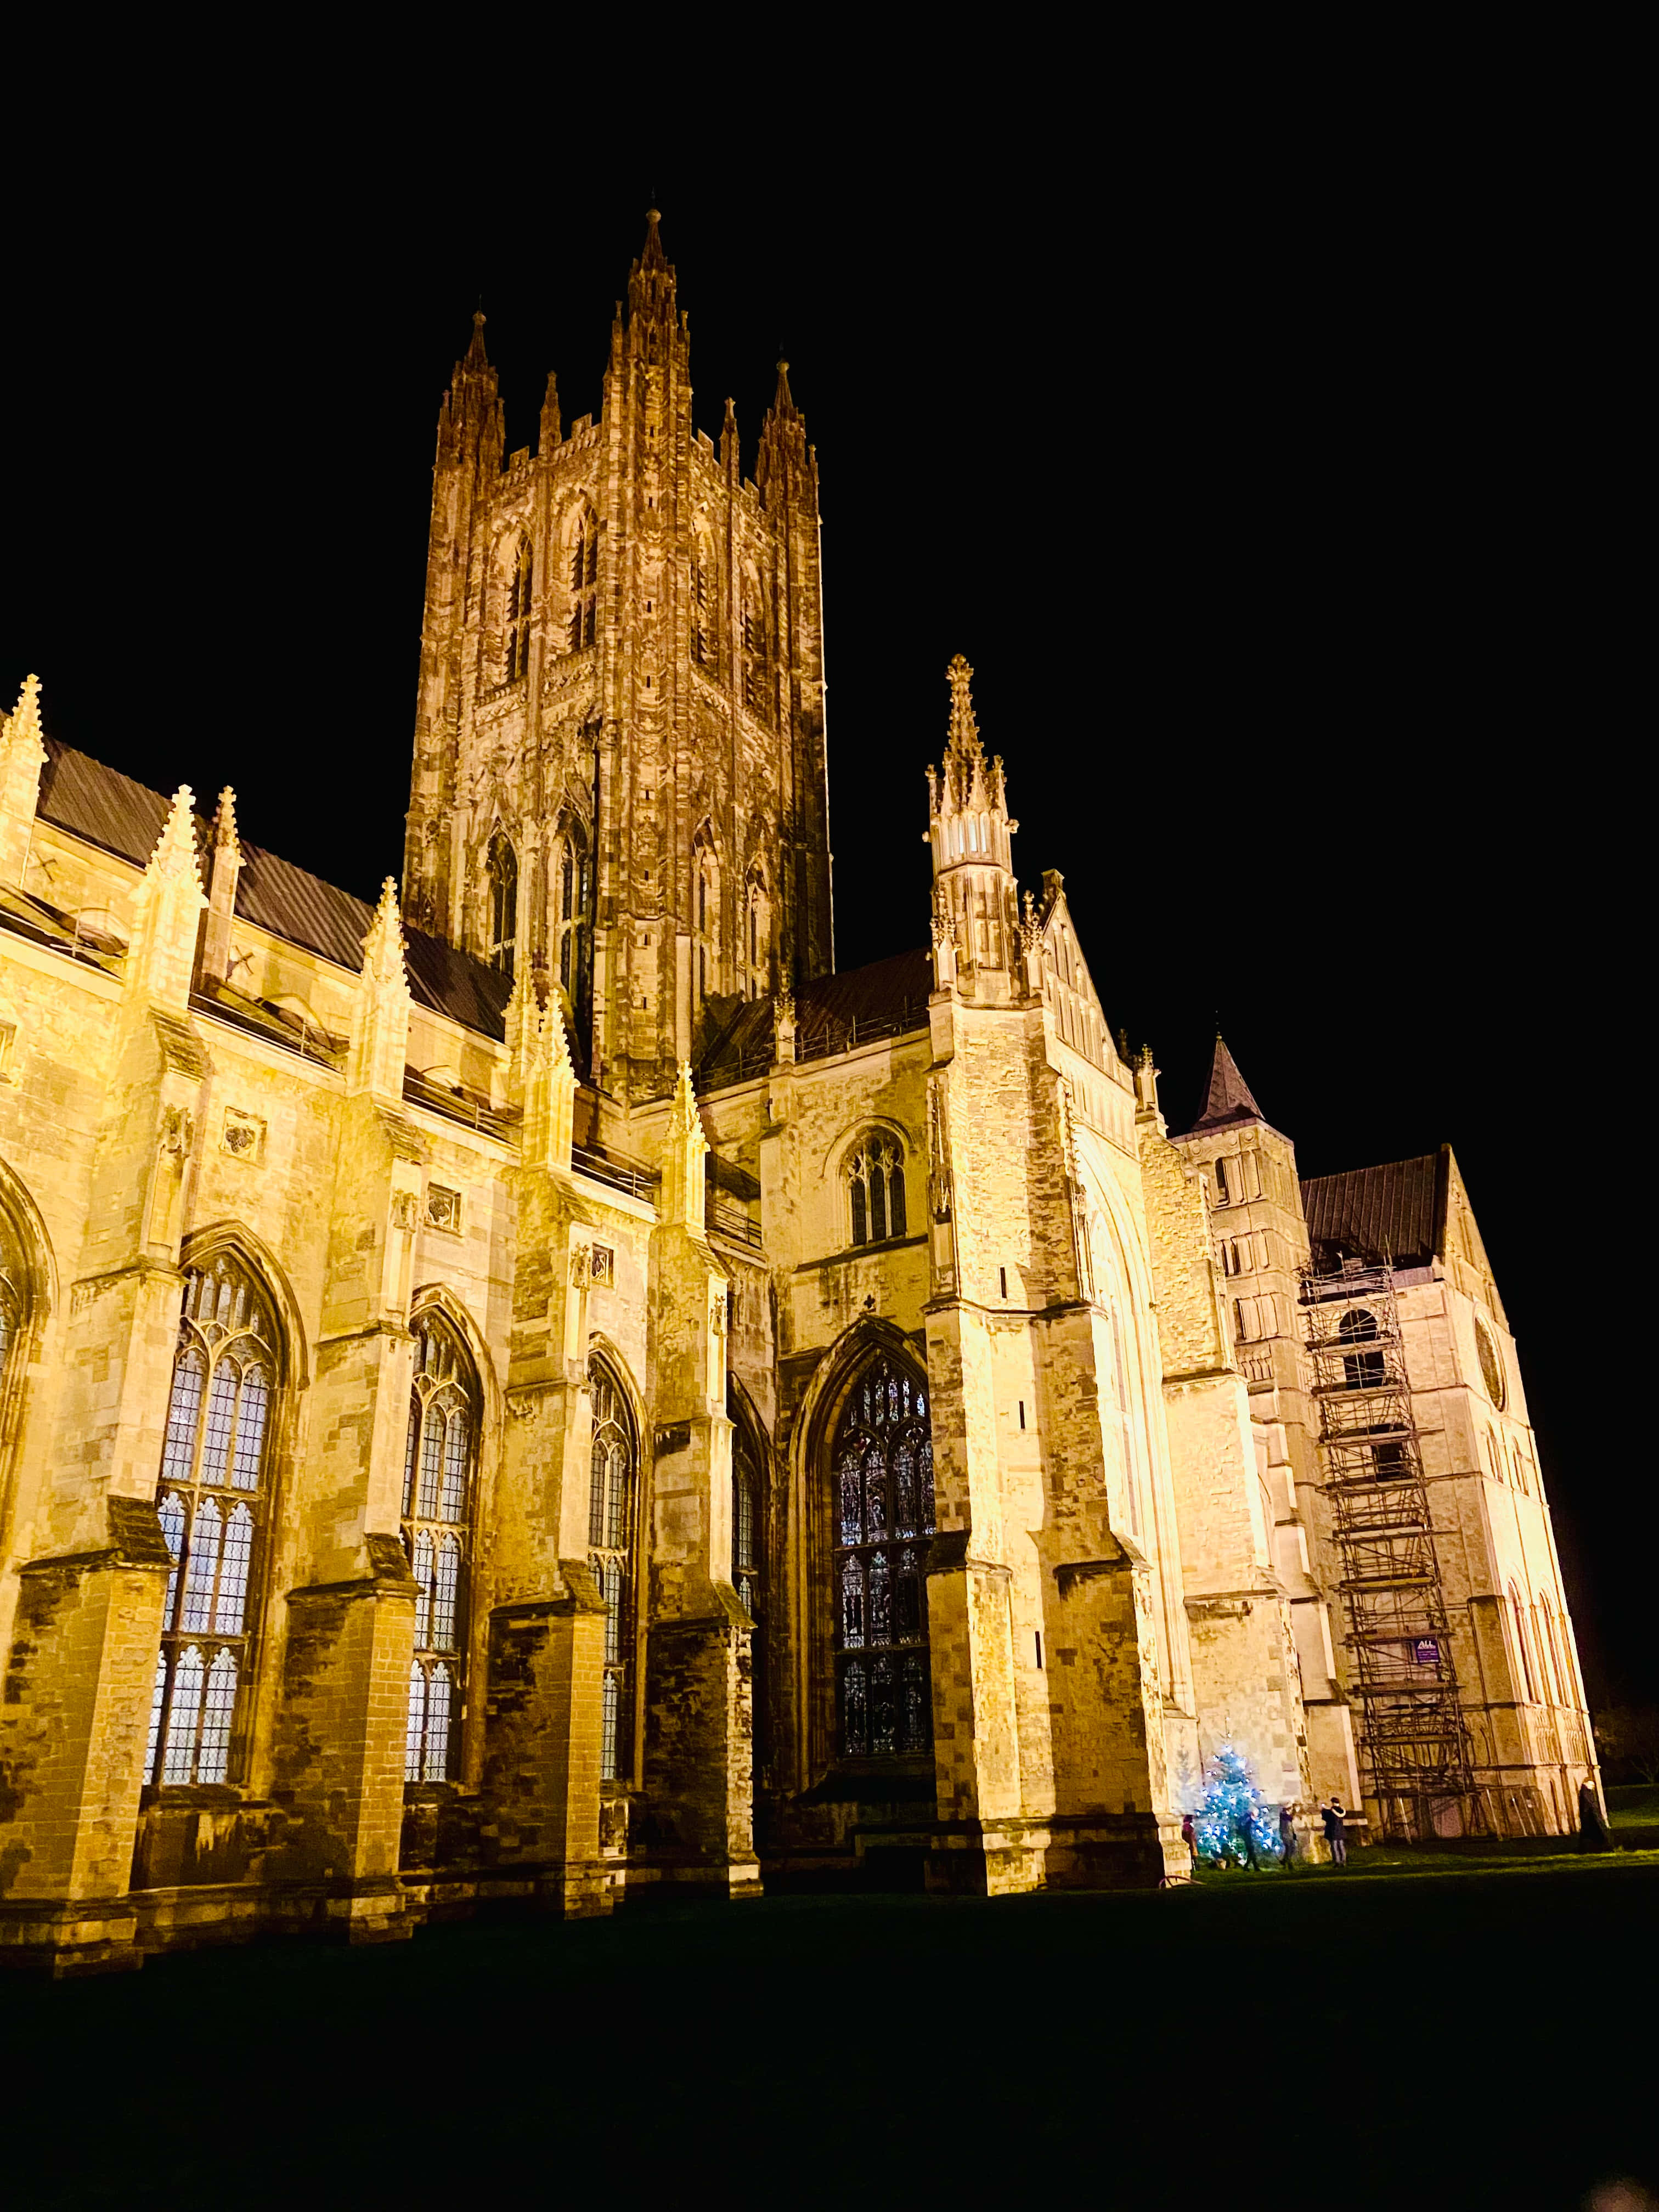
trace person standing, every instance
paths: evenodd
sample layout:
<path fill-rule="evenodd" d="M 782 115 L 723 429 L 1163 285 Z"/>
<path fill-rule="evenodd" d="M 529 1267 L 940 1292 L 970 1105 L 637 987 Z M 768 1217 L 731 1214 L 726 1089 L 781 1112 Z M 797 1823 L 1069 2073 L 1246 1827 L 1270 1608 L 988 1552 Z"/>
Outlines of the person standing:
<path fill-rule="evenodd" d="M 1612 1850 L 1614 1846 L 1590 1778 L 1587 1775 L 1577 1791 L 1580 1825 L 1579 1849 L 1586 1852 L 1598 1852 Z"/>
<path fill-rule="evenodd" d="M 1196 1834 L 1192 1814 L 1188 1812 L 1183 1814 L 1181 1831 L 1182 1838 L 1189 1850 L 1190 1869 L 1194 1876 L 1198 1869 L 1198 1855 Z"/>
<path fill-rule="evenodd" d="M 1253 1829 L 1252 1813 L 1247 1807 L 1237 1822 L 1237 1832 L 1242 1851 L 1242 1863 L 1246 1864 L 1252 1872 L 1259 1872 L 1260 1869 Z"/>
<path fill-rule="evenodd" d="M 1294 1817 L 1297 1808 L 1295 1804 L 1286 1804 L 1281 1807 L 1279 1817 L 1279 1831 L 1284 1866 L 1287 1871 L 1293 1869 L 1296 1862 L 1297 1846 Z"/>
<path fill-rule="evenodd" d="M 1346 1814 L 1339 1796 L 1334 1795 L 1321 1808 L 1322 1825 L 1334 1863 L 1339 1867 L 1346 1868 Z"/>

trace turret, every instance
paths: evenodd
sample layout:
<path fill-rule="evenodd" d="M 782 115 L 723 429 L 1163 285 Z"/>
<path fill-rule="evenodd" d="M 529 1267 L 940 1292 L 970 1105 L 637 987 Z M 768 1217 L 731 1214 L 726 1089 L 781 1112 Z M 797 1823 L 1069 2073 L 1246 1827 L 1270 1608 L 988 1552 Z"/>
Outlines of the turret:
<path fill-rule="evenodd" d="M 224 983 L 230 975 L 231 937 L 236 895 L 242 861 L 235 818 L 234 791 L 228 786 L 222 791 L 213 827 L 208 916 L 204 936 L 201 966 L 204 979 Z"/>
<path fill-rule="evenodd" d="M 46 757 L 41 733 L 39 678 L 31 673 L 25 678 L 15 710 L 0 726 L 0 882 L 21 889 L 37 807 L 40 777 Z"/>
<path fill-rule="evenodd" d="M 939 988 L 948 988 L 952 980 L 969 995 L 1006 1003 L 1023 983 L 1024 966 L 1011 841 L 1019 825 L 1008 813 L 1003 763 L 1000 756 L 986 763 L 971 702 L 972 668 L 959 653 L 946 672 L 952 696 L 948 739 L 943 766 L 927 769 L 934 884 L 935 973 Z"/>

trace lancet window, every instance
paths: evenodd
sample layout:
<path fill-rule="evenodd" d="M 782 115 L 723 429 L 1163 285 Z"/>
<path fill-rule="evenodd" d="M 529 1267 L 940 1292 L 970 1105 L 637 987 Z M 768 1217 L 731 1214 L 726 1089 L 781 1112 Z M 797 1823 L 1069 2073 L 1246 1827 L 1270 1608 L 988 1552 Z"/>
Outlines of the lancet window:
<path fill-rule="evenodd" d="M 752 1729 L 757 1760 L 763 1751 L 765 1737 L 765 1596 L 763 1495 L 761 1460 L 744 1422 L 738 1418 L 733 1430 L 732 1552 L 733 1586 L 754 1623 L 751 1651 Z"/>
<path fill-rule="evenodd" d="M 569 592 L 568 644 L 573 651 L 594 643 L 597 623 L 597 592 L 599 552 L 599 522 L 591 507 L 584 504 L 575 518 L 572 532 L 569 571 Z"/>
<path fill-rule="evenodd" d="M 854 1386 L 841 1417 L 831 1450 L 832 1588 L 837 1750 L 847 1759 L 889 1759 L 924 1753 L 931 1745 L 931 1694 L 927 1650 L 926 1575 L 930 1543 L 935 1529 L 933 1452 L 925 1386 L 898 1362 L 883 1356 L 866 1370 Z"/>
<path fill-rule="evenodd" d="M 878 1130 L 860 1138 L 848 1154 L 844 1170 L 848 1188 L 852 1243 L 856 1246 L 902 1237 L 906 1233 L 907 1211 L 903 1147 L 894 1135 Z"/>
<path fill-rule="evenodd" d="M 514 970 L 518 896 L 518 864 L 514 848 L 503 831 L 497 830 L 490 840 L 486 865 L 489 914 L 489 940 L 488 957 L 490 965 L 511 978 Z"/>
<path fill-rule="evenodd" d="M 692 653 L 698 665 L 708 665 L 717 659 L 715 618 L 717 588 L 712 544 L 700 538 L 694 551 L 691 580 L 690 630 Z"/>
<path fill-rule="evenodd" d="M 638 1460 L 632 1422 L 623 1391 L 603 1362 L 596 1357 L 590 1362 L 589 1376 L 592 1411 L 588 1561 L 605 1609 L 602 1681 L 600 1776 L 606 1780 L 626 1779 L 631 1769 Z"/>
<path fill-rule="evenodd" d="M 528 540 L 520 540 L 507 592 L 507 616 L 504 629 L 504 681 L 512 682 L 524 678 L 528 673 L 533 574 L 533 558 Z"/>
<path fill-rule="evenodd" d="M 1382 1384 L 1386 1379 L 1386 1362 L 1381 1350 L 1356 1351 L 1344 1356 L 1345 1382 L 1350 1389 L 1366 1389 Z M 1364 1308 L 1354 1308 L 1342 1315 L 1337 1332 L 1339 1340 L 1346 1345 L 1371 1344 L 1378 1338 L 1379 1329 L 1375 1316 Z"/>
<path fill-rule="evenodd" d="M 168 1784 L 222 1784 L 231 1778 L 260 1621 L 258 1577 L 267 1512 L 271 1413 L 279 1376 L 278 1335 L 269 1305 L 252 1274 L 230 1255 L 222 1255 L 188 1273 L 156 1494 L 158 1515 L 172 1559 L 149 1732 L 145 1778 Z"/>
<path fill-rule="evenodd" d="M 751 1000 L 769 995 L 770 987 L 770 904 L 763 869 L 757 862 L 750 866 L 745 879 L 744 915 L 741 921 L 744 998 Z"/>
<path fill-rule="evenodd" d="M 587 916 L 589 906 L 589 861 L 585 842 L 574 821 L 555 842 L 553 866 L 553 895 L 556 973 L 574 1008 L 581 997 L 586 973 Z"/>
<path fill-rule="evenodd" d="M 402 1503 L 402 1536 L 416 1586 L 414 1656 L 411 1662 L 405 1741 L 405 1782 L 443 1783 L 455 1777 L 465 1685 L 470 1543 L 480 1399 L 470 1358 L 449 1324 L 435 1311 L 416 1316 L 412 1325 L 416 1347 Z"/>
<path fill-rule="evenodd" d="M 706 823 L 699 829 L 694 844 L 693 890 L 697 997 L 700 1001 L 720 988 L 720 868 L 710 828 Z"/>
<path fill-rule="evenodd" d="M 1534 1680 L 1532 1660 L 1526 1633 L 1524 1612 L 1516 1586 L 1511 1582 L 1509 1587 L 1509 1595 L 1515 1634 L 1519 1651 L 1521 1670 L 1528 1701 L 1537 1702 L 1537 1692 Z"/>

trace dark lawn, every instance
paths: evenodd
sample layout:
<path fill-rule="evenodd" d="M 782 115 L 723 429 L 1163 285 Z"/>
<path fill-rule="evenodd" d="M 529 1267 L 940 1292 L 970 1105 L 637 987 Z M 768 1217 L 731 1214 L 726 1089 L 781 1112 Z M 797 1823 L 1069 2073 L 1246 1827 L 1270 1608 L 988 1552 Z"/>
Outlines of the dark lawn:
<path fill-rule="evenodd" d="M 1082 2206 L 1577 2205 L 1593 2177 L 1658 2171 L 1654 2014 L 1659 2001 L 1659 1857 L 1423 1863 L 1419 1872 L 1362 1854 L 1353 1873 L 1226 1875 L 1166 1894 L 1048 1896 L 986 1903 L 900 1898 L 775 1899 L 741 1907 L 626 1914 L 610 1923 L 453 1924 L 381 1950 L 270 1946 L 153 1959 L 137 1976 L 58 1984 L 0 1982 L 1 2204 L 18 2206 L 394 2206 L 627 2205 L 649 2198 L 762 2206 L 1076 2199 Z"/>

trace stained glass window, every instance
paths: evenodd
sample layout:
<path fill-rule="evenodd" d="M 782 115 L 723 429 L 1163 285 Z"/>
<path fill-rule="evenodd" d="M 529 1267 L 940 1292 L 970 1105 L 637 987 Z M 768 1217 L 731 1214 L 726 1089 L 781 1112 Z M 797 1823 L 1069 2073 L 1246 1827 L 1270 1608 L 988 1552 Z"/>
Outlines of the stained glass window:
<path fill-rule="evenodd" d="M 466 1666 L 466 1582 L 478 1391 L 470 1358 L 447 1320 L 430 1310 L 415 1317 L 415 1370 L 405 1457 L 403 1535 L 416 1589 L 414 1656 L 405 1752 L 405 1783 L 441 1782 L 454 1778 Z"/>
<path fill-rule="evenodd" d="M 766 1647 L 767 1593 L 764 1503 L 761 1456 L 743 1417 L 736 1417 L 733 1437 L 732 1574 L 734 1585 L 755 1626 L 750 1641 L 752 1738 L 755 1773 L 760 1778 L 768 1756 Z"/>
<path fill-rule="evenodd" d="M 266 1301 L 248 1271 L 228 1254 L 188 1273 L 156 1495 L 158 1516 L 172 1559 L 150 1717 L 146 1776 L 152 1782 L 184 1784 L 224 1783 L 236 1770 L 240 1705 L 260 1613 L 257 1577 L 260 1535 L 265 1522 L 270 1410 L 278 1359 L 276 1328 Z"/>
<path fill-rule="evenodd" d="M 926 1568 L 934 1524 L 933 1453 L 925 1384 L 885 1356 L 864 1371 L 848 1395 L 830 1454 L 834 1624 L 838 1751 L 849 1759 L 898 1757 L 924 1753 L 931 1744 L 930 1692 L 927 1644 Z"/>
<path fill-rule="evenodd" d="M 605 1366 L 595 1358 L 589 1367 L 592 1414 L 590 1495 L 589 1560 L 606 1613 L 602 1698 L 601 1777 L 607 1780 L 626 1779 L 631 1769 L 635 1501 L 637 1461 L 631 1422 L 624 1395 Z"/>

